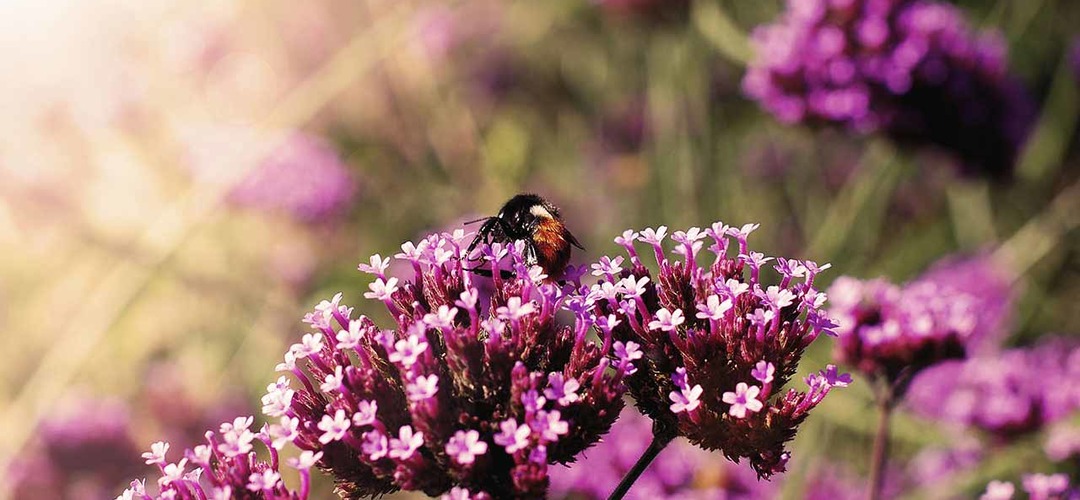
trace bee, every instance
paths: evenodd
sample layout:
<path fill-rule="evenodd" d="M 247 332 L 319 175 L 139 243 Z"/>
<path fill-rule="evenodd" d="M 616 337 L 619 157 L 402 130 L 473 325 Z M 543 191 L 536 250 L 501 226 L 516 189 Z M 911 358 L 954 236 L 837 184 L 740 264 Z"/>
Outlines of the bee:
<path fill-rule="evenodd" d="M 468 224 L 484 221 L 467 250 L 470 254 L 480 242 L 511 244 L 520 241 L 525 243 L 524 257 L 526 265 L 539 265 L 549 277 L 554 278 L 561 275 L 569 262 L 572 246 L 584 250 L 583 246 L 579 243 L 566 226 L 557 207 L 536 194 L 518 194 L 505 203 L 496 216 L 487 217 L 471 221 Z M 474 268 L 473 272 L 490 277 L 490 271 Z"/>

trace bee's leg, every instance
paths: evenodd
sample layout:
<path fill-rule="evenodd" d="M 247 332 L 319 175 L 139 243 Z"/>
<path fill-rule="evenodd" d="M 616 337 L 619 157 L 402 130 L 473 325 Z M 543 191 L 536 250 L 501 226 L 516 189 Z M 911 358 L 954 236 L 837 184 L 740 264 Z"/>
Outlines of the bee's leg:
<path fill-rule="evenodd" d="M 525 254 L 523 257 L 525 261 L 525 265 L 529 267 L 537 265 L 538 261 L 537 252 L 535 245 L 532 242 L 526 241 L 525 250 Z"/>
<path fill-rule="evenodd" d="M 471 261 L 475 261 L 480 259 L 474 259 L 470 257 L 474 250 L 480 242 L 490 242 L 491 238 L 491 233 L 494 228 L 494 222 L 492 222 L 498 218 L 492 217 L 478 220 L 485 220 L 485 221 L 470 244 L 466 251 L 466 257 Z"/>
<path fill-rule="evenodd" d="M 493 277 L 493 272 L 489 269 L 478 267 L 473 268 L 465 270 L 480 276 L 491 278 Z M 515 278 L 516 275 L 512 272 L 507 270 L 500 270 L 500 277 L 503 279 L 510 279 Z"/>

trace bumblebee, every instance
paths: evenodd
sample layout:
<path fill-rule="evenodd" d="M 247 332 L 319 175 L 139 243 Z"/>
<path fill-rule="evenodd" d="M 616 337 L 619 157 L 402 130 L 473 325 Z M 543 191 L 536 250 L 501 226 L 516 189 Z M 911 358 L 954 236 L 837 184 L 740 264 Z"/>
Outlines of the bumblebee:
<path fill-rule="evenodd" d="M 468 248 L 470 254 L 480 242 L 510 244 L 522 240 L 525 244 L 524 258 L 527 265 L 539 265 L 549 277 L 553 279 L 561 275 L 569 262 L 572 246 L 584 250 L 583 246 L 578 242 L 565 225 L 556 206 L 536 194 L 518 194 L 505 203 L 497 215 L 478 219 L 469 223 L 483 222 L 475 237 Z M 477 274 L 490 275 L 490 271 L 479 269 L 473 269 Z"/>

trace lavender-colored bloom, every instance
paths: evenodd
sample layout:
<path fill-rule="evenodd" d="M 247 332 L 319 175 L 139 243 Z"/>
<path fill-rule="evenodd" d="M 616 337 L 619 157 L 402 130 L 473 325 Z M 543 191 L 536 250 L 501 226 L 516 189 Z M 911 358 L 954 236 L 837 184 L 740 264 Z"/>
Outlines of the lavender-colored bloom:
<path fill-rule="evenodd" d="M 151 456 L 162 474 L 157 481 L 159 493 L 152 494 L 146 490 L 145 481 L 132 481 L 129 487 L 117 499 L 193 500 L 228 498 L 227 491 L 235 498 L 256 498 L 266 500 L 307 500 L 310 489 L 310 466 L 319 460 L 317 454 L 302 454 L 299 459 L 290 460 L 291 465 L 299 470 L 301 483 L 300 490 L 290 490 L 281 479 L 277 451 L 269 432 L 253 432 L 250 428 L 254 418 L 246 417 L 221 424 L 219 433 L 205 432 L 206 444 L 172 454 L 166 442 L 155 443 L 145 456 Z M 259 460 L 256 452 L 250 443 L 259 441 L 269 450 L 270 461 Z"/>
<path fill-rule="evenodd" d="M 928 447 L 921 450 L 909 461 L 904 472 L 904 481 L 907 485 L 917 487 L 925 491 L 932 490 L 955 479 L 959 475 L 969 473 L 979 465 L 982 460 L 986 458 L 986 454 L 978 440 L 973 438 L 965 438 L 949 447 Z"/>
<path fill-rule="evenodd" d="M 1011 300 L 1009 285 L 999 274 L 992 275 L 993 268 L 983 266 L 989 261 L 950 258 L 935 266 L 923 276 L 901 286 L 879 279 L 864 281 L 848 277 L 838 278 L 829 289 L 829 296 L 832 301 L 830 316 L 839 323 L 836 330 L 839 335 L 836 352 L 837 359 L 854 367 L 870 377 L 879 377 L 897 386 L 898 395 L 902 395 L 912 377 L 922 369 L 945 360 L 964 357 L 969 350 L 976 351 L 977 347 L 988 346 L 1001 337 Z"/>
<path fill-rule="evenodd" d="M 1011 483 L 996 480 L 988 483 L 986 490 L 979 498 L 981 500 L 1011 500 L 1015 493 L 1015 486 Z"/>
<path fill-rule="evenodd" d="M 996 350 L 1010 330 L 1014 307 L 1019 292 L 1012 284 L 1017 280 L 1011 270 L 995 260 L 989 252 L 970 256 L 958 255 L 944 258 L 935 263 L 920 276 L 920 282 L 933 283 L 967 295 L 977 302 L 977 310 L 976 323 L 966 342 L 966 348 L 969 353 L 987 352 Z"/>
<path fill-rule="evenodd" d="M 668 228 L 642 230 L 637 239 L 652 249 L 660 270 L 651 276 L 627 236 L 620 237 L 621 245 L 629 251 L 627 266 L 614 280 L 649 278 L 640 291 L 617 290 L 613 298 L 604 288 L 613 285 L 612 278 L 602 277 L 597 285 L 579 290 L 581 302 L 591 302 L 595 317 L 615 316 L 619 323 L 612 330 L 614 339 L 637 344 L 644 358 L 627 383 L 639 409 L 655 421 L 660 439 L 681 435 L 707 450 L 720 450 L 732 460 L 747 458 L 762 477 L 783 471 L 789 455 L 783 447 L 812 409 L 833 386 L 814 374 L 809 392 L 779 391 L 793 375 L 805 347 L 831 326 L 820 307 L 824 296 L 812 287 L 819 268 L 814 263 L 786 260 L 777 284 L 771 286 L 762 279 L 772 260 L 748 248 L 747 237 L 757 226 L 750 224 L 735 229 L 718 222 L 705 231 L 694 229 L 672 233 L 681 259 L 669 260 L 662 246 Z M 762 360 L 773 367 L 771 384 L 760 385 L 755 375 Z M 704 264 L 704 255 L 697 252 L 706 237 L 711 238 L 712 263 Z M 626 359 L 621 353 L 613 353 L 616 361 Z"/>
<path fill-rule="evenodd" d="M 14 459 L 6 472 L 5 480 L 14 498 L 66 498 L 81 500 L 110 497 L 144 466 L 138 458 L 138 446 L 133 441 L 128 408 L 120 400 L 79 398 L 67 402 L 51 412 L 40 424 L 36 439 Z"/>
<path fill-rule="evenodd" d="M 350 170 L 330 144 L 315 136 L 299 132 L 288 133 L 275 142 L 269 143 L 250 130 L 221 128 L 199 137 L 193 144 L 189 155 L 190 165 L 198 176 L 212 179 L 237 166 L 230 163 L 258 160 L 257 164 L 229 191 L 228 200 L 234 206 L 257 210 L 283 213 L 301 222 L 310 223 L 322 221 L 340 216 L 352 205 L 358 190 L 358 184 Z"/>
<path fill-rule="evenodd" d="M 622 406 L 623 379 L 633 367 L 632 361 L 614 363 L 612 333 L 600 330 L 601 345 L 587 339 L 597 318 L 581 310 L 573 324 L 565 325 L 555 321 L 556 312 L 569 308 L 566 301 L 577 284 L 560 285 L 531 279 L 518 248 L 481 249 L 481 253 L 505 255 L 502 265 L 510 264 L 514 277 L 482 278 L 466 270 L 476 265 L 463 254 L 468 234 L 433 234 L 418 245 L 406 244 L 400 256 L 416 274 L 410 279 L 378 275 L 394 268 L 379 258 L 363 268 L 376 279 L 367 297 L 384 303 L 398 323 L 393 330 L 382 330 L 368 317 L 353 318 L 350 310 L 332 300 L 311 316 L 315 332 L 291 348 L 293 362 L 281 367 L 296 379 L 284 416 L 300 420 L 293 443 L 304 450 L 323 453 L 316 465 L 333 476 L 339 490 L 350 496 L 378 495 L 404 489 L 436 496 L 460 487 L 474 495 L 540 497 L 546 492 L 548 465 L 568 462 L 606 433 Z M 488 303 L 478 301 L 477 280 L 495 282 Z M 271 385 L 270 402 L 284 401 L 282 384 Z M 267 405 L 277 416 L 280 404 Z"/>
<path fill-rule="evenodd" d="M 1080 408 L 1080 388 L 1074 383 L 1080 376 L 1080 342 L 1063 338 L 1050 338 L 1033 347 L 1011 349 L 994 356 L 977 356 L 962 362 L 949 362 L 927 370 L 912 383 L 908 396 L 909 406 L 919 414 L 948 422 L 979 428 L 1001 438 L 1008 438 L 1018 434 L 1044 428 L 1047 424 L 1060 420 Z"/>
<path fill-rule="evenodd" d="M 857 474 L 844 465 L 821 460 L 811 464 L 806 477 L 806 482 L 800 497 L 806 500 L 862 500 L 866 499 L 867 479 Z M 885 475 L 881 496 L 882 499 L 894 499 L 900 497 L 903 490 L 902 474 L 897 469 L 888 469 Z"/>
<path fill-rule="evenodd" d="M 1022 476 L 1021 481 L 1023 490 L 1027 493 L 1030 500 L 1073 500 L 1080 497 L 1080 487 L 1071 485 L 1067 474 L 1043 474 L 1035 473 Z M 1001 481 L 991 481 L 988 485 L 980 500 L 1011 500 L 1014 496 L 1016 488 L 1013 484 Z"/>
<path fill-rule="evenodd" d="M 1048 458 L 1054 461 L 1062 462 L 1072 458 L 1080 458 L 1080 427 L 1069 424 L 1063 424 L 1052 427 L 1047 434 L 1044 446 L 1044 450 Z"/>
<path fill-rule="evenodd" d="M 1006 73 L 1006 44 L 1000 35 L 972 33 L 959 9 L 948 4 L 926 0 L 789 0 L 787 8 L 777 22 L 756 28 L 751 38 L 755 54 L 742 83 L 744 92 L 785 123 L 803 122 L 837 124 L 859 132 L 880 131 L 900 141 L 932 144 L 956 153 L 966 170 L 1000 177 L 1008 174 L 1033 122 L 1034 106 L 1018 81 Z"/>
<path fill-rule="evenodd" d="M 1068 476 L 1062 473 L 1056 474 L 1029 474 L 1022 477 L 1023 488 L 1029 495 L 1032 500 L 1038 500 L 1054 498 L 1066 498 L 1073 495 L 1068 495 L 1070 488 Z"/>
<path fill-rule="evenodd" d="M 743 499 L 774 498 L 778 491 L 773 483 L 758 480 L 753 470 L 746 465 L 714 460 L 710 453 L 679 439 L 669 445 L 635 483 L 625 498 L 632 499 L 675 498 L 725 498 L 733 500 Z M 551 486 L 549 494 L 551 498 L 603 499 L 607 497 L 645 449 L 651 437 L 651 421 L 633 409 L 627 408 L 602 442 L 586 451 L 576 464 L 568 468 L 556 467 L 551 471 Z M 723 478 L 714 483 L 713 478 Z"/>

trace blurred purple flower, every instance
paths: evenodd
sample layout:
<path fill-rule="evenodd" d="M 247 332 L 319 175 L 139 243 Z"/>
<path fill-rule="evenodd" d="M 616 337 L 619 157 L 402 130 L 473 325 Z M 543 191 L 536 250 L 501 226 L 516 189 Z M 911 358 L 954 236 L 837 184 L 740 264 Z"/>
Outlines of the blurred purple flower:
<path fill-rule="evenodd" d="M 591 317 L 580 317 L 570 326 L 555 322 L 555 314 L 566 307 L 567 291 L 552 283 L 534 283 L 522 263 L 522 246 L 481 248 L 482 264 L 471 264 L 464 252 L 471 235 L 460 231 L 429 236 L 418 244 L 406 243 L 396 258 L 410 263 L 416 275 L 409 281 L 385 275 L 390 262 L 378 256 L 359 267 L 376 278 L 365 297 L 382 301 L 397 322 L 396 329 L 382 330 L 368 317 L 352 318 L 352 309 L 340 304 L 341 294 L 319 304 L 304 320 L 315 330 L 291 348 L 278 368 L 301 382 L 297 389 L 286 375 L 270 386 L 263 400 L 266 415 L 298 423 L 287 439 L 302 449 L 324 453 L 317 466 L 333 476 L 339 490 L 350 496 L 376 495 L 403 489 L 438 495 L 462 487 L 474 495 L 498 497 L 541 497 L 547 491 L 548 465 L 568 462 L 607 432 L 623 405 L 623 377 L 633 366 L 610 363 L 611 333 L 602 333 L 603 346 L 586 339 L 593 322 Z M 479 303 L 474 274 L 465 269 L 477 265 L 496 268 L 509 261 L 517 277 L 505 278 L 494 272 L 494 292 L 488 304 Z"/>
<path fill-rule="evenodd" d="M 1080 498 L 1080 488 L 1071 486 L 1067 474 L 1025 474 L 1021 479 L 1023 490 L 1027 493 L 1030 500 L 1075 500 Z M 1015 486 L 1011 483 L 1000 481 L 991 481 L 988 485 L 980 500 L 1010 500 L 1014 497 L 1016 490 Z"/>
<path fill-rule="evenodd" d="M 692 443 L 709 450 L 721 450 L 730 460 L 747 459 L 762 478 L 784 471 L 788 455 L 783 445 L 794 436 L 797 427 L 834 386 L 846 385 L 847 377 L 836 374 L 834 368 L 805 377 L 810 392 L 780 391 L 794 374 L 804 349 L 823 332 L 830 333 L 834 326 L 820 309 L 826 297 L 812 286 L 816 275 L 830 266 L 781 258 L 775 260 L 748 249 L 747 236 L 759 226 L 752 223 L 736 229 L 718 222 L 705 230 L 693 228 L 671 234 L 679 260 L 670 261 L 662 247 L 668 228 L 627 231 L 614 240 L 627 251 L 626 269 L 614 270 L 600 262 L 595 273 L 601 281 L 590 288 L 583 287 L 570 306 L 581 315 L 595 315 L 602 331 L 611 331 L 614 339 L 644 355 L 643 362 L 627 383 L 639 409 L 654 420 L 658 441 L 684 435 Z M 635 244 L 644 242 L 660 267 L 655 277 L 645 268 Z M 777 285 L 768 285 L 761 276 L 769 265 L 781 276 Z M 706 265 L 698 253 L 707 244 L 715 257 Z M 616 357 L 615 364 L 624 365 L 629 359 Z"/>
<path fill-rule="evenodd" d="M 921 449 L 909 462 L 905 471 L 904 479 L 907 484 L 921 488 L 925 491 L 933 489 L 937 485 L 945 484 L 958 475 L 974 469 L 985 458 L 985 454 L 979 442 L 973 438 L 962 440 L 951 447 L 929 447 Z"/>
<path fill-rule="evenodd" d="M 1002 438 L 1008 438 L 1020 433 L 1037 430 L 1070 414 L 1080 408 L 1080 388 L 1074 382 L 1080 375 L 1080 342 L 1063 338 L 1050 338 L 1033 347 L 1006 350 L 997 355 L 975 357 L 962 362 L 946 363 L 926 371 L 912 383 L 908 399 L 911 408 L 919 414 L 948 422 L 979 428 Z"/>
<path fill-rule="evenodd" d="M 625 498 L 722 498 L 733 499 L 771 498 L 779 491 L 773 483 L 759 481 L 751 468 L 724 461 L 714 461 L 711 454 L 679 439 L 666 448 L 635 483 Z M 623 475 L 627 473 L 644 450 L 651 438 L 651 421 L 633 409 L 626 409 L 602 443 L 586 451 L 583 457 L 569 468 L 556 468 L 551 472 L 550 498 L 604 499 L 613 491 Z"/>
<path fill-rule="evenodd" d="M 150 364 L 143 375 L 144 384 L 139 394 L 140 408 L 146 410 L 147 415 L 163 433 L 157 437 L 180 447 L 194 446 L 205 439 L 205 431 L 220 422 L 240 414 L 250 414 L 252 409 L 246 397 L 238 391 L 224 391 L 220 394 L 208 394 L 204 387 L 195 385 L 181 364 L 169 361 L 159 361 Z"/>
<path fill-rule="evenodd" d="M 111 497 L 141 467 L 137 459 L 138 448 L 132 437 L 128 408 L 119 400 L 78 399 L 61 406 L 41 423 L 36 440 L 13 461 L 6 477 L 14 498 L 62 498 L 74 500 L 87 500 Z"/>
<path fill-rule="evenodd" d="M 828 290 L 833 304 L 829 312 L 839 324 L 836 358 L 872 378 L 882 378 L 897 389 L 897 395 L 903 395 L 912 376 L 927 367 L 945 360 L 965 357 L 970 345 L 979 346 L 1000 338 L 1011 302 L 1009 283 L 998 268 L 991 266 L 988 258 L 979 257 L 969 260 L 952 258 L 941 261 L 921 277 L 901 286 L 879 279 L 864 281 L 849 277 L 842 277 L 836 280 Z"/>
<path fill-rule="evenodd" d="M 256 210 L 283 213 L 301 222 L 310 223 L 331 220 L 344 214 L 353 202 L 358 190 L 357 181 L 332 146 L 320 138 L 300 132 L 289 133 L 272 143 L 268 143 L 252 130 L 222 127 L 195 137 L 189 149 L 189 166 L 198 177 L 211 180 L 220 179 L 223 172 L 237 167 L 236 163 L 252 160 L 251 154 L 259 160 L 258 164 L 230 189 L 228 200 L 234 206 Z M 260 158 L 256 153 L 264 153 Z"/>
<path fill-rule="evenodd" d="M 968 353 L 998 350 L 1004 337 L 1011 330 L 1011 322 L 1018 291 L 1014 286 L 1016 280 L 1011 270 L 995 261 L 989 252 L 970 256 L 952 256 L 941 259 L 935 263 L 920 276 L 919 282 L 932 283 L 967 295 L 978 301 L 976 323 L 967 341 L 966 346 Z"/>
<path fill-rule="evenodd" d="M 417 40 L 421 49 L 428 60 L 436 64 L 445 62 L 454 52 L 467 45 L 487 42 L 498 35 L 502 29 L 503 20 L 507 17 L 503 5 L 496 1 L 472 1 L 452 7 L 439 4 L 424 6 L 418 9 L 413 20 Z"/>
<path fill-rule="evenodd" d="M 816 460 L 806 477 L 806 482 L 802 495 L 803 500 L 865 500 L 868 485 L 866 478 L 857 474 L 844 465 L 823 460 Z M 897 469 L 889 469 L 886 475 L 884 485 L 881 494 L 881 499 L 891 499 L 900 497 L 903 490 L 903 485 L 901 479 L 903 475 Z"/>
<path fill-rule="evenodd" d="M 1054 461 L 1060 462 L 1065 461 L 1071 458 L 1080 458 L 1080 428 L 1073 424 L 1061 424 L 1052 427 L 1047 434 L 1044 447 L 1047 457 Z"/>
<path fill-rule="evenodd" d="M 966 172 L 1006 177 L 1033 122 L 1034 107 L 1020 83 L 1006 72 L 1006 46 L 1000 35 L 972 33 L 959 9 L 948 4 L 921 0 L 791 0 L 778 22 L 756 28 L 751 39 L 756 54 L 743 80 L 744 92 L 785 123 L 807 122 L 837 124 L 859 132 L 880 131 L 899 141 L 933 144 L 956 153 Z"/>

